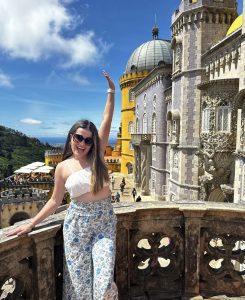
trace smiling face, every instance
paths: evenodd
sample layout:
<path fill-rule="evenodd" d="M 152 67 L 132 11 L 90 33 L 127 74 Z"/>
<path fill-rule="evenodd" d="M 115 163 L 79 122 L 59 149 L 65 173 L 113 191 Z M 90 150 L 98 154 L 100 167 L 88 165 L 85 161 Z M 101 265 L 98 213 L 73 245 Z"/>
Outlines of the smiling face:
<path fill-rule="evenodd" d="M 78 158 L 82 158 L 87 157 L 88 154 L 91 148 L 92 146 L 93 148 L 93 142 L 91 145 L 85 142 L 91 140 L 86 138 L 92 138 L 92 133 L 89 129 L 79 128 L 74 132 L 75 133 L 70 135 L 71 141 L 71 147 L 74 157 Z M 75 134 L 76 134 L 80 135 L 80 138 L 78 135 L 78 139 Z M 83 140 L 81 142 L 81 136 L 83 137 Z"/>

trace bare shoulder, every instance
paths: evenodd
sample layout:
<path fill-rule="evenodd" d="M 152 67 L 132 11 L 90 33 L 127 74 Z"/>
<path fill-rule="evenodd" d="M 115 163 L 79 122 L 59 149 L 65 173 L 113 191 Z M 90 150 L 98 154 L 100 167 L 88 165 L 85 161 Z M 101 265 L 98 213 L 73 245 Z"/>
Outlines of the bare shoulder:
<path fill-rule="evenodd" d="M 67 169 L 67 165 L 65 161 L 63 161 L 59 163 L 58 164 L 56 167 L 56 171 L 55 169 L 56 176 L 60 176 L 64 178 L 66 177 Z"/>
<path fill-rule="evenodd" d="M 68 166 L 67 162 L 65 160 L 61 162 L 57 165 L 55 173 L 56 173 L 56 176 L 62 178 L 64 182 L 65 182 L 68 177 L 69 176 L 71 172 L 69 167 Z"/>

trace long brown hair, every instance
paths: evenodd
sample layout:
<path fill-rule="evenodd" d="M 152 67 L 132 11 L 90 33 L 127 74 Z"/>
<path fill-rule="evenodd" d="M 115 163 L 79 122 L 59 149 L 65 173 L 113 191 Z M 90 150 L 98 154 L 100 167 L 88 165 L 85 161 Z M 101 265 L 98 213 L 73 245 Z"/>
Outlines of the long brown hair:
<path fill-rule="evenodd" d="M 79 128 L 87 129 L 91 131 L 92 135 L 93 143 L 89 152 L 88 153 L 87 157 L 91 165 L 92 174 L 91 179 L 91 186 L 92 186 L 91 190 L 95 195 L 99 190 L 103 188 L 104 182 L 109 182 L 109 177 L 107 168 L 101 156 L 99 139 L 97 127 L 93 123 L 88 120 L 79 120 L 72 126 L 68 133 L 63 153 L 62 160 L 65 160 L 73 155 L 71 147 L 71 137 L 77 130 Z"/>

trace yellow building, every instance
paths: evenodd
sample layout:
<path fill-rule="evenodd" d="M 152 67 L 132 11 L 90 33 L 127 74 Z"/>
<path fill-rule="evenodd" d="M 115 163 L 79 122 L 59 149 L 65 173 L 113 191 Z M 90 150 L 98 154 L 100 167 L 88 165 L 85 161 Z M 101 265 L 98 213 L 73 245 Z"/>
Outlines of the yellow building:
<path fill-rule="evenodd" d="M 50 166 L 56 167 L 58 163 L 62 161 L 62 157 L 63 149 L 59 148 L 55 148 L 51 150 L 46 150 L 45 153 L 45 165 Z"/>
<path fill-rule="evenodd" d="M 132 66 L 131 70 L 122 76 L 120 80 L 120 86 L 122 93 L 122 108 L 121 112 L 122 124 L 122 135 L 121 140 L 122 148 L 121 169 L 121 173 L 128 174 L 132 173 L 134 165 L 134 153 L 133 148 L 131 144 L 131 133 L 134 133 L 134 129 L 135 125 L 134 123 L 135 99 L 131 89 L 135 87 L 144 77 L 146 77 L 149 72 L 145 70 L 140 72 Z"/>
<path fill-rule="evenodd" d="M 159 28 L 155 27 L 152 30 L 153 40 L 144 43 L 134 50 L 127 63 L 125 72 L 120 81 L 120 86 L 122 93 L 122 108 L 121 112 L 122 124 L 122 150 L 121 169 L 121 173 L 125 174 L 129 174 L 133 172 L 135 162 L 134 161 L 134 152 L 131 141 L 131 134 L 136 132 L 135 119 L 135 98 L 132 89 L 143 79 L 156 67 L 163 64 L 167 64 L 171 63 L 171 55 L 168 44 L 164 40 L 158 39 Z"/>

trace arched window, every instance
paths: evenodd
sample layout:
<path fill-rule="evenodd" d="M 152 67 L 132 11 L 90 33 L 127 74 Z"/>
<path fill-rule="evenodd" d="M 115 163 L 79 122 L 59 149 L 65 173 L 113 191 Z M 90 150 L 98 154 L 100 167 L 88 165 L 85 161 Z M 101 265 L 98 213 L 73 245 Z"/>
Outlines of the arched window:
<path fill-rule="evenodd" d="M 136 122 L 136 133 L 139 133 L 139 119 L 137 117 Z"/>
<path fill-rule="evenodd" d="M 156 112 L 156 105 L 157 97 L 158 96 L 154 95 L 153 102 L 153 112 Z"/>
<path fill-rule="evenodd" d="M 216 125 L 217 131 L 225 132 L 229 132 L 230 131 L 231 119 L 231 110 L 228 102 L 226 101 L 224 101 L 220 103 L 220 104 L 217 108 L 217 114 Z"/>
<path fill-rule="evenodd" d="M 134 126 L 132 121 L 130 121 L 128 125 L 128 130 L 129 134 L 133 134 L 134 132 Z"/>
<path fill-rule="evenodd" d="M 152 160 L 155 161 L 156 161 L 156 145 L 152 145 Z"/>
<path fill-rule="evenodd" d="M 177 133 L 177 122 L 175 118 L 172 123 L 172 133 Z"/>
<path fill-rule="evenodd" d="M 152 116 L 152 134 L 156 134 L 156 115 L 155 112 Z"/>
<path fill-rule="evenodd" d="M 175 152 L 173 156 L 173 168 L 178 169 L 179 163 L 179 153 L 177 152 Z"/>
<path fill-rule="evenodd" d="M 172 114 L 170 110 L 167 114 L 167 137 L 168 141 L 171 141 L 172 127 Z"/>
<path fill-rule="evenodd" d="M 209 128 L 210 116 L 210 109 L 204 101 L 204 103 L 202 109 L 202 132 L 209 132 Z"/>
<path fill-rule="evenodd" d="M 151 188 L 152 192 L 155 192 L 156 186 L 156 174 L 157 173 L 153 172 L 152 172 L 151 176 L 152 174 L 151 179 Z"/>
<path fill-rule="evenodd" d="M 143 103 L 144 108 L 146 108 L 147 100 L 147 95 L 145 93 Z"/>
<path fill-rule="evenodd" d="M 129 89 L 129 101 L 134 101 L 135 99 L 135 95 L 133 91 L 131 90 L 133 89 Z"/>
<path fill-rule="evenodd" d="M 128 162 L 126 165 L 126 166 L 128 170 L 128 174 L 132 174 L 133 172 L 133 167 L 132 163 Z"/>
<path fill-rule="evenodd" d="M 146 112 L 143 116 L 143 131 L 142 129 L 143 134 L 147 134 L 147 117 Z"/>

